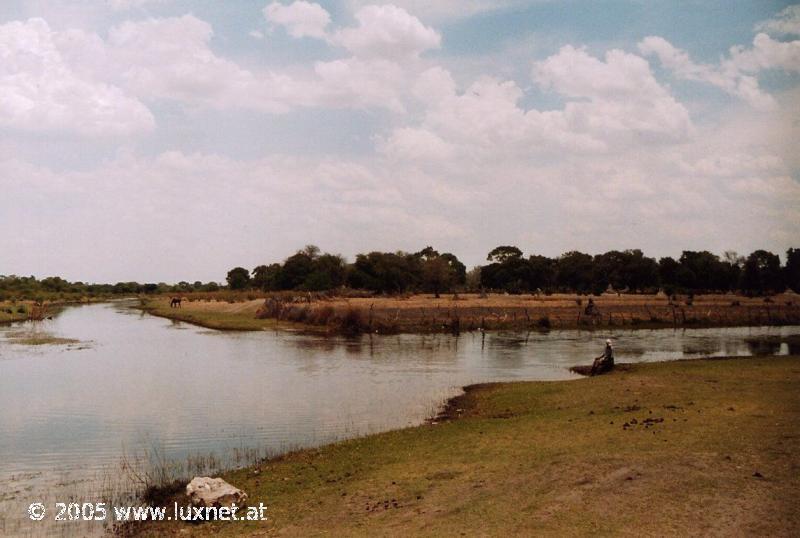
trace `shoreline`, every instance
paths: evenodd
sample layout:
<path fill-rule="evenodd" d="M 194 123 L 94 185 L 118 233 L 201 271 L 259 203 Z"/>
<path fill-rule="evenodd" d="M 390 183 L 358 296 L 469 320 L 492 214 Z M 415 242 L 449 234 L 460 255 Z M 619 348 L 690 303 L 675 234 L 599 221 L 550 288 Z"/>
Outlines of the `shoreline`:
<path fill-rule="evenodd" d="M 506 330 L 547 331 L 557 329 L 596 330 L 620 329 L 703 328 L 753 326 L 783 326 L 800 324 L 800 303 L 792 293 L 773 298 L 748 298 L 732 295 L 699 296 L 682 304 L 671 303 L 664 297 L 636 295 L 594 297 L 598 313 L 589 317 L 585 313 L 587 298 L 573 295 L 543 296 L 490 296 L 482 299 L 475 295 L 439 298 L 428 296 L 360 298 L 306 298 L 302 296 L 278 301 L 261 298 L 221 301 L 205 297 L 201 299 L 186 298 L 181 308 L 170 308 L 167 297 L 146 298 L 136 307 L 157 316 L 186 322 L 212 329 L 239 331 L 280 329 L 321 335 L 398 334 L 427 334 Z"/>
<path fill-rule="evenodd" d="M 645 534 L 681 533 L 696 527 L 715 534 L 734 532 L 788 534 L 800 528 L 800 517 L 786 499 L 800 486 L 800 478 L 793 471 L 800 463 L 797 451 L 783 444 L 798 444 L 800 356 L 775 356 L 625 364 L 608 375 L 564 381 L 483 383 L 464 387 L 464 392 L 449 399 L 437 417 L 423 424 L 296 451 L 220 475 L 249 494 L 248 504 L 268 503 L 270 520 L 261 524 L 214 522 L 197 526 L 165 522 L 127 528 L 136 535 L 159 536 L 177 532 L 200 536 L 213 532 L 229 537 L 274 531 L 291 534 L 417 533 L 448 534 L 478 529 L 493 534 L 512 532 L 557 533 L 597 530 L 616 533 L 635 527 Z M 607 512 L 607 496 L 631 509 Z M 742 522 L 742 502 L 753 517 Z M 184 501 L 181 493 L 170 500 Z"/>

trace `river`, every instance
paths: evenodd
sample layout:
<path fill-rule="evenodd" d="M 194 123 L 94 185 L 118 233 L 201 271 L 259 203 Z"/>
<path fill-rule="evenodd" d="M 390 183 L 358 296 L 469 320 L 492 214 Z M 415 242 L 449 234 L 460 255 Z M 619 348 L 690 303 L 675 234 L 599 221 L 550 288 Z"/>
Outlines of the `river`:
<path fill-rule="evenodd" d="M 464 385 L 484 381 L 571 379 L 568 366 L 588 362 L 602 352 L 604 338 L 614 338 L 618 362 L 655 361 L 708 356 L 799 353 L 800 326 L 670 330 L 562 331 L 520 333 L 470 333 L 456 337 L 448 335 L 363 336 L 356 339 L 318 337 L 285 332 L 218 332 L 143 314 L 124 302 L 68 307 L 52 320 L 0 327 L 0 535 L 82 535 L 100 532 L 103 526 L 93 522 L 80 528 L 72 522 L 30 522 L 26 507 L 34 501 L 125 499 L 152 469 L 168 469 L 177 476 L 250 463 L 256 458 L 341 439 L 420 423 Z M 71 339 L 51 344 L 29 345 L 28 340 L 48 337 Z"/>

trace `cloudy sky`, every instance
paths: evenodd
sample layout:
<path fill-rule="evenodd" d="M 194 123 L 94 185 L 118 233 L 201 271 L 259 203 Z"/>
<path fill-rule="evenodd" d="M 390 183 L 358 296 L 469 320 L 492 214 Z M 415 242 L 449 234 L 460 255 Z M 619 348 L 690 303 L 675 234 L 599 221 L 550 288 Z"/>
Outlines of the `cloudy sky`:
<path fill-rule="evenodd" d="M 678 255 L 684 249 L 784 251 L 800 241 L 800 6 L 771 0 L 612 1 L 524 0 L 398 0 L 389 5 L 364 0 L 293 2 L 153 0 L 4 0 L 0 6 L 0 274 L 55 275 L 88 281 L 223 280 L 229 267 L 279 261 L 309 242 L 349 257 L 368 250 L 418 250 L 427 245 L 457 254 L 469 265 L 479 264 L 494 245 L 515 244 L 526 252 L 553 256 L 576 249 L 592 253 L 639 247 L 651 256 Z"/>

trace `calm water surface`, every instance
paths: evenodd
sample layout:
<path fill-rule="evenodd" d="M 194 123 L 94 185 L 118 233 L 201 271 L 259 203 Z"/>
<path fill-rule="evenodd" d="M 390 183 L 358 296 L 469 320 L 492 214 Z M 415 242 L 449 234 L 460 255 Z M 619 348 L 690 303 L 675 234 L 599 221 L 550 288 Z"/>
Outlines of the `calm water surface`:
<path fill-rule="evenodd" d="M 283 332 L 221 333 L 142 314 L 121 303 L 66 308 L 55 320 L 0 327 L 0 535 L 87 534 L 103 530 L 98 523 L 88 529 L 28 521 L 27 504 L 39 499 L 66 500 L 65 495 L 92 502 L 100 493 L 122 495 L 133 486 L 118 480 L 121 461 L 136 468 L 167 460 L 186 471 L 248 463 L 253 457 L 422 422 L 462 386 L 474 382 L 523 379 L 552 380 L 573 378 L 566 368 L 601 354 L 605 337 L 614 336 L 618 362 L 642 362 L 704 356 L 799 353 L 800 327 L 617 331 L 605 332 L 552 331 L 548 333 L 471 333 L 456 337 L 441 335 L 366 336 L 353 340 L 300 335 Z M 35 346 L 19 344 L 17 339 L 34 334 L 71 338 L 79 342 Z"/>

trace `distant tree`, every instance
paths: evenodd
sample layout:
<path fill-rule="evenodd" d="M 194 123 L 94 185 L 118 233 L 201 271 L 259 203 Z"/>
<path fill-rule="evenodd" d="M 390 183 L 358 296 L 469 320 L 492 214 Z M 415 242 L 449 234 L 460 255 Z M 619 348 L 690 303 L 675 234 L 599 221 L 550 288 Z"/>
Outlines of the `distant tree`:
<path fill-rule="evenodd" d="M 528 277 L 528 287 L 529 291 L 536 291 L 537 289 L 548 290 L 554 286 L 556 281 L 556 261 L 545 256 L 537 255 L 531 255 L 528 259 L 528 269 L 527 273 Z"/>
<path fill-rule="evenodd" d="M 786 264 L 784 268 L 784 283 L 796 293 L 800 293 L 800 249 L 796 248 L 791 248 L 787 250 L 786 257 Z"/>
<path fill-rule="evenodd" d="M 402 252 L 392 253 L 373 252 L 366 254 L 359 254 L 348 272 L 347 279 L 349 287 L 367 289 L 382 293 L 395 293 L 404 292 L 419 285 L 421 274 L 421 261 L 418 256 Z"/>
<path fill-rule="evenodd" d="M 748 256 L 745 262 L 742 275 L 742 289 L 747 292 L 760 294 L 785 290 L 779 256 L 765 250 L 756 250 Z"/>
<path fill-rule="evenodd" d="M 576 251 L 570 251 L 560 256 L 556 261 L 557 275 L 557 285 L 564 290 L 569 290 L 584 293 L 592 291 L 594 282 L 593 273 L 593 256 Z"/>
<path fill-rule="evenodd" d="M 317 258 L 320 254 L 320 249 L 318 246 L 309 244 L 305 246 L 303 250 L 299 252 L 304 253 L 307 257 L 313 260 Z"/>
<path fill-rule="evenodd" d="M 219 284 L 216 282 L 211 281 L 203 285 L 202 288 L 203 291 L 212 292 L 218 291 L 219 289 Z"/>
<path fill-rule="evenodd" d="M 252 286 L 265 291 L 270 290 L 275 290 L 279 289 L 279 281 L 281 270 L 281 265 L 277 263 L 274 263 L 269 265 L 260 265 L 254 268 L 252 274 Z"/>
<path fill-rule="evenodd" d="M 317 291 L 333 289 L 341 286 L 345 283 L 346 275 L 346 263 L 343 257 L 339 255 L 335 255 L 327 253 L 313 257 L 311 271 L 305 279 L 302 286 L 304 289 Z"/>
<path fill-rule="evenodd" d="M 658 266 L 660 284 L 664 290 L 668 295 L 672 295 L 675 289 L 678 285 L 678 273 L 681 265 L 672 257 L 664 257 L 659 259 Z"/>
<path fill-rule="evenodd" d="M 721 263 L 719 257 L 708 251 L 683 251 L 678 263 L 687 271 L 681 273 L 684 277 L 683 287 L 700 291 L 706 291 L 724 289 L 724 278 L 722 274 L 724 271 Z M 690 271 L 691 277 L 688 276 Z"/>
<path fill-rule="evenodd" d="M 523 254 L 521 250 L 514 246 L 499 246 L 490 251 L 487 257 L 487 261 L 491 261 L 497 263 L 503 263 L 510 259 L 517 258 L 521 258 Z"/>
<path fill-rule="evenodd" d="M 304 283 L 313 270 L 314 252 L 308 253 L 309 246 L 306 249 L 299 251 L 285 260 L 278 277 L 278 288 L 284 290 L 291 290 L 300 288 Z"/>
<path fill-rule="evenodd" d="M 453 276 L 448 263 L 441 257 L 437 256 L 426 260 L 422 264 L 421 282 L 425 290 L 434 293 L 436 298 L 440 298 L 440 292 L 451 288 L 453 284 Z"/>
<path fill-rule="evenodd" d="M 465 284 L 467 289 L 473 291 L 478 290 L 481 286 L 481 276 L 482 266 L 475 266 L 465 274 Z"/>
<path fill-rule="evenodd" d="M 250 283 L 250 275 L 248 270 L 241 267 L 236 267 L 228 272 L 226 279 L 228 285 L 231 290 L 239 290 L 246 289 Z"/>

